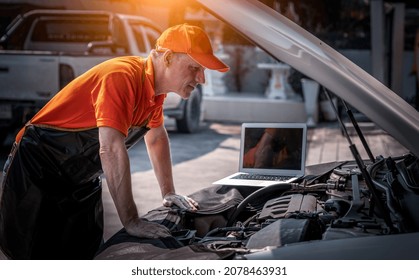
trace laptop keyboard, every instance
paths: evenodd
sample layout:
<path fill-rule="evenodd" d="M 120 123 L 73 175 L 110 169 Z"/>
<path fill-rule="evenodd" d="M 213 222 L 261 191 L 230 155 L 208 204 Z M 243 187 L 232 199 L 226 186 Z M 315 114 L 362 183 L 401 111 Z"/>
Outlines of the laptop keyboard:
<path fill-rule="evenodd" d="M 286 181 L 294 177 L 290 176 L 276 176 L 272 175 L 254 174 L 239 174 L 236 176 L 231 178 L 234 179 L 238 179 L 253 180 L 257 180 L 276 181 Z"/>

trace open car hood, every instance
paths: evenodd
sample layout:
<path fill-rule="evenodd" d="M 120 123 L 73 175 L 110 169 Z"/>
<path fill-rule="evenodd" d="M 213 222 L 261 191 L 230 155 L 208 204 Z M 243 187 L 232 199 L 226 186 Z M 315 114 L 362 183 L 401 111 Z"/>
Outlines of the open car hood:
<path fill-rule="evenodd" d="M 305 75 L 316 81 L 361 112 L 382 129 L 386 131 L 415 155 L 419 157 L 419 112 L 388 88 L 365 71 L 322 41 L 293 22 L 272 9 L 256 0 L 197 0 L 211 13 L 235 29 L 255 44 L 277 59 L 289 65 Z"/>

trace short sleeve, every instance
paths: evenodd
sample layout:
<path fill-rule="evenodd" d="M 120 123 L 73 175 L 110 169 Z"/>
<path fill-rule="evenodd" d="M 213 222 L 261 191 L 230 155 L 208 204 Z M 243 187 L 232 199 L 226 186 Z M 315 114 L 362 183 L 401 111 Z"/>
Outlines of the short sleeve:
<path fill-rule="evenodd" d="M 129 73 L 123 72 L 112 72 L 105 75 L 98 84 L 92 91 L 92 103 L 94 107 L 97 127 L 106 126 L 117 129 L 126 136 L 131 125 L 135 101 L 135 93 L 136 91 L 133 77 Z"/>
<path fill-rule="evenodd" d="M 160 106 L 159 106 L 152 112 L 148 125 L 151 128 L 153 128 L 161 126 L 164 122 L 163 102 L 166 96 L 167 95 L 161 95 L 156 98 L 160 99 L 155 101 L 160 104 L 162 105 Z"/>

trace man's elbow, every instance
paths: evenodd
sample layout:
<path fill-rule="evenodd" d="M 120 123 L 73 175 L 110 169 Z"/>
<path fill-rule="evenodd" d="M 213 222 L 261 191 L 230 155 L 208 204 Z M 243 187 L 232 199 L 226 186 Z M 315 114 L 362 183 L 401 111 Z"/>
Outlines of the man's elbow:
<path fill-rule="evenodd" d="M 169 143 L 168 136 L 167 132 L 164 127 L 158 127 L 160 128 L 151 129 L 145 136 L 145 141 L 147 146 L 149 147 L 163 144 L 165 145 Z"/>

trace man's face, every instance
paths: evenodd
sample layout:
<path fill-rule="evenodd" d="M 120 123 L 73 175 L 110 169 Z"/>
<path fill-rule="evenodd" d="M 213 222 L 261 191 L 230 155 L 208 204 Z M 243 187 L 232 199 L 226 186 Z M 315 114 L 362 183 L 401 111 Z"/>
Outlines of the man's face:
<path fill-rule="evenodd" d="M 170 90 L 180 95 L 184 100 L 190 97 L 191 93 L 197 85 L 205 83 L 205 78 L 204 74 L 205 68 L 200 65 L 187 55 L 179 53 L 174 53 L 169 67 L 168 67 Z"/>

